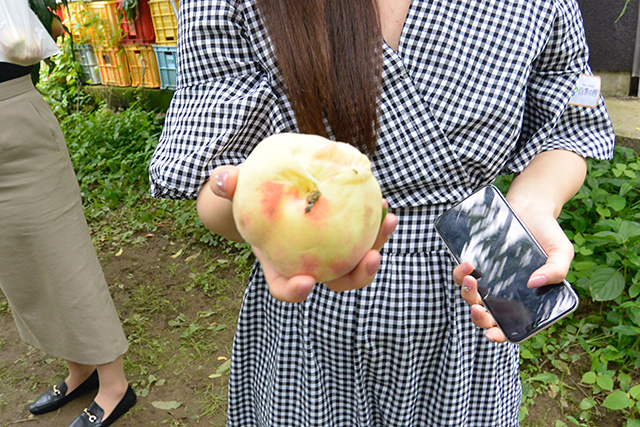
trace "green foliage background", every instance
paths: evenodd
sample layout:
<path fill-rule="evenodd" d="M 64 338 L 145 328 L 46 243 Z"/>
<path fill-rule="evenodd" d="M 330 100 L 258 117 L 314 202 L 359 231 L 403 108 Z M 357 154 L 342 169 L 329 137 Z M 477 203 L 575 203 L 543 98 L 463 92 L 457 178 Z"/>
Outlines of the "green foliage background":
<path fill-rule="evenodd" d="M 566 415 L 567 425 L 590 426 L 589 421 L 603 408 L 624 413 L 626 427 L 640 427 L 640 377 L 637 372 L 640 365 L 640 159 L 635 151 L 624 147 L 616 147 L 613 161 L 589 160 L 586 182 L 575 197 L 565 205 L 558 221 L 574 244 L 576 255 L 567 280 L 574 285 L 582 300 L 579 310 L 572 316 L 522 344 L 521 349 L 524 403 L 521 415 L 524 421 L 533 398 L 544 391 L 554 396 L 568 394 L 569 384 L 564 381 L 564 375 L 570 372 L 570 365 L 584 357 L 589 360 L 590 370 L 583 375 L 581 384 L 587 391 L 587 395 L 578 402 L 579 411 Z M 504 192 L 508 187 L 509 177 L 502 177 L 497 184 Z"/>

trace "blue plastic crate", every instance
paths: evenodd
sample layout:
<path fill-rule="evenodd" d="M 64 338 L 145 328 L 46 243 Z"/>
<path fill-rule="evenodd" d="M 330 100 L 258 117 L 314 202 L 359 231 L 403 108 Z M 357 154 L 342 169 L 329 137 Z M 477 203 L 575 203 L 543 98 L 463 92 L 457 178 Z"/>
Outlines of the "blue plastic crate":
<path fill-rule="evenodd" d="M 176 62 L 177 46 L 153 45 L 154 51 L 156 55 L 161 84 L 159 89 L 176 90 L 176 80 L 177 76 L 176 69 Z"/>

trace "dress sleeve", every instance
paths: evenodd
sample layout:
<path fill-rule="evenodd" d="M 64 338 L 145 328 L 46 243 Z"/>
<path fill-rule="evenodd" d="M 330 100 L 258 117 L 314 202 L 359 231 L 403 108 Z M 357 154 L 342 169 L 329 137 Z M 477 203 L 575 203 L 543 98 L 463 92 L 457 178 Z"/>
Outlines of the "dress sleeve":
<path fill-rule="evenodd" d="M 612 125 L 602 95 L 596 108 L 569 105 L 568 103 L 580 74 L 592 74 L 587 62 L 589 53 L 585 37 L 582 17 L 576 0 L 560 0 L 556 2 L 557 15 L 549 38 L 544 49 L 534 64 L 528 83 L 521 133 L 516 147 L 505 169 L 504 173 L 516 173 L 522 171 L 535 155 L 543 151 L 562 149 L 574 152 L 586 158 L 608 159 L 612 157 L 615 137 Z"/>
<path fill-rule="evenodd" d="M 261 139 L 279 131 L 283 122 L 278 99 L 273 90 L 271 81 L 256 53 L 255 46 L 249 38 L 245 13 L 230 1 L 186 0 L 181 2 L 177 54 L 177 86 L 165 119 L 163 130 L 149 167 L 151 193 L 153 197 L 179 199 L 196 199 L 199 190 L 217 165 L 241 163 Z"/>

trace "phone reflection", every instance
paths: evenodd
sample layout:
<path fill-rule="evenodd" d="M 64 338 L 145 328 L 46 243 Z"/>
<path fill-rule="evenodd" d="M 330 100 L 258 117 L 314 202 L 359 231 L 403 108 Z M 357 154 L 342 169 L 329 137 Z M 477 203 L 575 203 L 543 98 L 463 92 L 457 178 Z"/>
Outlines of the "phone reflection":
<path fill-rule="evenodd" d="M 453 210 L 454 215 L 443 215 L 439 228 L 450 248 L 459 258 L 461 262 L 470 261 L 478 271 L 475 275 L 478 282 L 478 291 L 500 327 L 508 338 L 517 342 L 527 337 L 531 332 L 539 327 L 544 327 L 547 322 L 575 308 L 575 297 L 569 287 L 562 284 L 552 285 L 530 290 L 526 285 L 531 274 L 546 262 L 546 255 L 531 237 L 500 196 L 494 191 L 481 191 L 470 198 L 465 209 Z M 444 225 L 442 221 L 452 222 Z"/>

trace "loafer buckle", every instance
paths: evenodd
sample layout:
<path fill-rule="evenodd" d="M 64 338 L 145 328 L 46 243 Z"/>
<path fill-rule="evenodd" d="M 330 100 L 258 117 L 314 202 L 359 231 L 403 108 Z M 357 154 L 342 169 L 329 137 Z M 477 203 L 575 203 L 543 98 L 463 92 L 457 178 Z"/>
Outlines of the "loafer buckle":
<path fill-rule="evenodd" d="M 96 422 L 97 418 L 98 417 L 92 414 L 88 411 L 88 408 L 85 408 L 83 412 L 86 414 L 90 422 L 92 423 Z"/>

